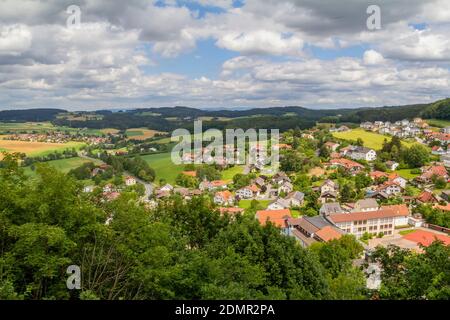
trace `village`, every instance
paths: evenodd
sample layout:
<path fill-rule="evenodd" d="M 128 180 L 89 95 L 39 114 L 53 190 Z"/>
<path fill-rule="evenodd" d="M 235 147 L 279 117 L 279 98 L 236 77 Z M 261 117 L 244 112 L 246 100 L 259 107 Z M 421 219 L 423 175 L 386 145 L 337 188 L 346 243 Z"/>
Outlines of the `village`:
<path fill-rule="evenodd" d="M 294 237 L 300 245 L 307 247 L 316 242 L 325 242 L 339 238 L 346 234 L 354 235 L 364 246 L 368 255 L 378 245 L 386 246 L 391 245 L 418 251 L 438 239 L 450 245 L 449 229 L 426 216 L 427 211 L 442 212 L 447 218 L 450 211 L 450 191 L 447 187 L 449 181 L 450 137 L 450 128 L 444 128 L 438 131 L 431 131 L 421 119 L 416 119 L 412 122 L 405 120 L 391 124 L 378 121 L 372 124 L 364 123 L 360 126 L 369 131 L 389 128 L 395 137 L 393 141 L 401 145 L 403 137 L 415 136 L 421 140 L 415 143 L 428 153 L 418 167 L 409 166 L 395 154 L 397 146 L 391 146 L 391 153 L 366 147 L 360 142 L 344 141 L 333 136 L 331 132 L 343 132 L 338 128 L 316 128 L 299 132 L 291 131 L 283 135 L 283 142 L 278 145 L 282 158 L 280 171 L 270 175 L 258 164 L 245 166 L 242 173 L 235 175 L 231 180 L 207 178 L 199 175 L 199 170 L 194 167 L 182 171 L 175 184 L 166 183 L 161 185 L 147 183 L 147 191 L 141 199 L 150 208 L 157 208 L 159 203 L 177 194 L 187 201 L 196 196 L 208 196 L 222 214 L 236 215 L 250 213 L 263 225 L 269 222 L 279 227 L 282 233 Z M 124 176 L 119 186 L 109 183 L 100 187 L 104 201 L 111 201 L 120 196 L 121 190 L 138 185 L 141 181 L 132 176 Z M 309 159 L 303 160 L 305 167 L 296 165 L 294 154 L 313 153 Z M 231 167 L 224 159 L 215 165 L 218 171 Z M 94 176 L 108 169 L 107 164 L 91 169 Z M 84 192 L 92 193 L 96 186 L 85 186 Z M 184 160 L 192 160 L 194 156 L 189 154 Z M 394 133 L 409 131 L 408 135 Z M 203 147 L 204 154 L 211 151 Z M 283 159 L 288 160 L 283 166 Z"/>

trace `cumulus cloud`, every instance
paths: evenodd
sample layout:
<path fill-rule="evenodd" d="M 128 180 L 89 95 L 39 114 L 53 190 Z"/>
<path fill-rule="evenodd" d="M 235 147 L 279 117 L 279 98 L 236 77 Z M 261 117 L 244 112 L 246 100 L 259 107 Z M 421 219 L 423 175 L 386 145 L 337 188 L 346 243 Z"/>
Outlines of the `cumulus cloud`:
<path fill-rule="evenodd" d="M 372 2 L 364 0 L 327 1 L 305 0 L 248 0 L 235 8 L 232 0 L 208 0 L 160 1 L 136 0 L 127 1 L 83 0 L 52 0 L 44 1 L 22 0 L 19 7 L 16 0 L 2 0 L 0 4 L 0 108 L 49 106 L 71 108 L 133 107 L 186 105 L 199 106 L 264 106 L 299 105 L 323 107 L 350 107 L 425 102 L 448 95 L 450 84 L 449 68 L 450 56 L 450 2 L 446 0 L 423 0 L 376 1 L 381 8 L 382 30 L 366 30 L 367 8 Z M 217 75 L 200 75 L 164 70 L 164 61 L 183 61 L 183 55 L 194 52 L 199 42 L 208 39 L 219 49 L 239 56 L 217 62 Z M 81 25 L 79 29 L 66 29 L 66 7 L 77 4 L 81 9 Z M 336 57 L 320 59 L 310 50 L 312 46 L 336 52 Z M 363 53 L 355 56 L 346 54 L 353 47 L 363 47 Z M 425 29 L 419 30 L 413 26 L 424 22 Z M 209 59 L 208 52 L 201 52 L 202 59 Z M 199 5 L 206 11 L 202 16 L 198 10 Z"/>

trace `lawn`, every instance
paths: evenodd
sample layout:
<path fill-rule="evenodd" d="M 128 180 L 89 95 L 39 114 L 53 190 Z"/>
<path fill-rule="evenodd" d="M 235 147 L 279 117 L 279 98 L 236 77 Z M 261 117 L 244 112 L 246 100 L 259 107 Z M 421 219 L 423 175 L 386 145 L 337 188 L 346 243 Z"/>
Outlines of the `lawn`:
<path fill-rule="evenodd" d="M 237 166 L 237 165 L 222 171 L 222 179 L 224 180 L 231 181 L 235 175 L 243 172 L 244 166 Z"/>
<path fill-rule="evenodd" d="M 96 164 L 101 164 L 101 161 L 98 160 L 94 161 L 78 157 L 74 157 L 74 158 L 63 159 L 50 161 L 46 162 L 42 162 L 49 165 L 64 173 L 66 173 L 70 171 L 70 170 L 78 167 L 85 163 L 89 162 L 93 162 Z M 34 176 L 35 175 L 35 171 L 31 170 L 31 167 L 25 167 L 25 173 L 29 175 Z"/>
<path fill-rule="evenodd" d="M 171 153 L 162 153 L 160 154 L 156 154 L 141 156 L 150 166 L 150 167 L 154 169 L 156 173 L 156 178 L 155 182 L 158 182 L 160 178 L 165 179 L 166 183 L 175 184 L 175 180 L 178 174 L 184 170 L 184 165 L 177 165 L 172 162 L 171 157 Z"/>
<path fill-rule="evenodd" d="M 252 200 L 251 199 L 248 199 L 244 200 L 240 200 L 238 206 L 241 208 L 246 209 L 250 208 Z M 272 200 L 257 200 L 260 206 L 265 209 L 269 205 Z"/>
<path fill-rule="evenodd" d="M 403 169 L 399 170 L 394 171 L 399 175 L 405 179 L 410 180 L 410 179 L 414 179 L 415 177 L 419 176 L 419 174 L 415 174 L 411 173 L 411 169 Z"/>
<path fill-rule="evenodd" d="M 357 128 L 349 131 L 343 132 L 333 132 L 333 136 L 337 138 L 352 141 L 356 141 L 359 137 L 364 141 L 364 146 L 376 150 L 381 150 L 384 140 L 390 141 L 392 137 L 372 132 L 368 132 L 361 128 Z M 410 142 L 402 141 L 402 144 L 407 147 L 411 147 L 415 142 Z"/>
<path fill-rule="evenodd" d="M 417 230 L 413 229 L 409 229 L 407 230 L 399 231 L 399 234 L 403 236 L 414 232 Z"/>

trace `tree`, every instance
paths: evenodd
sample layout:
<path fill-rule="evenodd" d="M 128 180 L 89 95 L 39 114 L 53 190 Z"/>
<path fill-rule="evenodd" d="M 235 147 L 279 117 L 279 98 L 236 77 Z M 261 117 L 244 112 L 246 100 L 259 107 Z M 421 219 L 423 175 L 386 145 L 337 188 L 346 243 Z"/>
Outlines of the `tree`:
<path fill-rule="evenodd" d="M 349 202 L 353 201 L 356 195 L 356 194 L 352 187 L 349 183 L 347 183 L 342 185 L 341 184 L 340 192 L 341 198 L 341 202 Z"/>
<path fill-rule="evenodd" d="M 359 137 L 358 137 L 355 143 L 357 146 L 364 146 L 364 141 Z"/>
<path fill-rule="evenodd" d="M 411 168 L 415 168 L 420 167 L 426 164 L 429 160 L 429 152 L 425 147 L 421 145 L 416 144 L 407 149 L 404 156 L 404 160 Z"/>

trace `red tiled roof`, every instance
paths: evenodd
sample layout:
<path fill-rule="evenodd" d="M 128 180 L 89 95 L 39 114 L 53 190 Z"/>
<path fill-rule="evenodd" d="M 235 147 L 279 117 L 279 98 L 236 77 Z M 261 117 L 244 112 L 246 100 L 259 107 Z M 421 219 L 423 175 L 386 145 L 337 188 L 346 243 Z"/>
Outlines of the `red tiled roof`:
<path fill-rule="evenodd" d="M 374 171 L 369 173 L 370 177 L 376 179 L 382 177 L 389 177 L 387 176 L 389 175 L 384 172 L 378 171 Z"/>
<path fill-rule="evenodd" d="M 265 225 L 267 221 L 269 221 L 280 227 L 285 227 L 286 225 L 286 219 L 288 218 L 292 218 L 291 214 L 289 209 L 282 209 L 280 210 L 260 210 L 256 212 L 256 218 L 259 220 L 260 224 Z"/>
<path fill-rule="evenodd" d="M 428 246 L 432 244 L 437 239 L 442 241 L 446 245 L 450 245 L 450 237 L 448 236 L 435 233 L 422 230 L 418 230 L 416 231 L 408 234 L 403 237 L 404 239 L 412 241 L 423 245 L 424 246 Z"/>
<path fill-rule="evenodd" d="M 450 211 L 450 204 L 448 204 L 444 206 L 437 204 L 433 206 L 436 210 L 437 209 L 445 211 Z"/>
<path fill-rule="evenodd" d="M 326 242 L 335 239 L 339 239 L 343 235 L 331 226 L 325 226 L 325 227 L 316 232 L 315 234 L 320 238 Z"/>
<path fill-rule="evenodd" d="M 364 166 L 354 161 L 347 159 L 343 158 L 339 158 L 337 159 L 332 159 L 331 158 L 330 163 L 336 165 L 341 165 L 348 169 L 350 169 L 356 167 L 360 168 L 364 168 Z"/>
<path fill-rule="evenodd" d="M 225 181 L 221 180 L 213 180 L 215 181 L 211 181 L 210 184 L 211 185 L 215 187 L 223 186 L 227 184 Z"/>
<path fill-rule="evenodd" d="M 397 205 L 389 205 L 381 206 L 381 209 L 386 209 L 393 210 L 395 215 L 398 216 L 408 216 L 410 213 L 408 206 L 404 204 L 401 204 Z"/>
<path fill-rule="evenodd" d="M 436 202 L 437 202 L 437 200 L 435 196 L 432 192 L 427 191 L 423 191 L 416 199 L 423 203 Z"/>
<path fill-rule="evenodd" d="M 226 201 L 227 201 L 233 197 L 233 195 L 230 191 L 226 190 L 224 191 L 220 191 L 215 194 L 215 196 L 219 196 Z"/>
<path fill-rule="evenodd" d="M 196 177 L 197 175 L 196 171 L 183 171 L 182 173 L 187 176 Z"/>
<path fill-rule="evenodd" d="M 335 223 L 346 222 L 366 220 L 393 217 L 399 216 L 399 213 L 394 210 L 390 209 L 381 209 L 376 211 L 356 212 L 347 213 L 339 214 L 335 214 L 328 217 Z"/>

